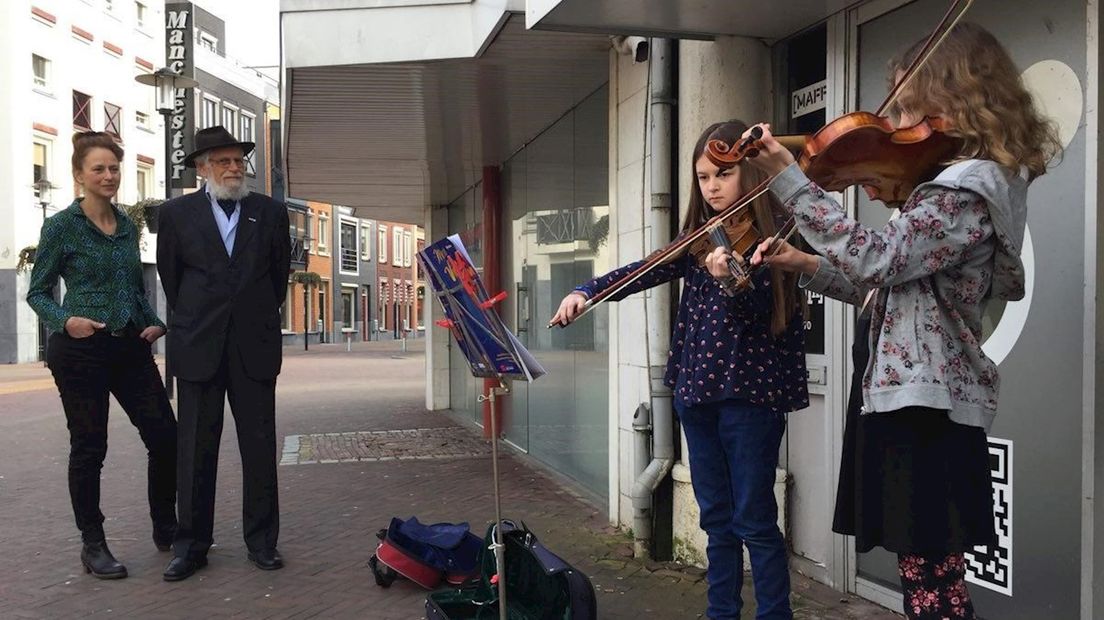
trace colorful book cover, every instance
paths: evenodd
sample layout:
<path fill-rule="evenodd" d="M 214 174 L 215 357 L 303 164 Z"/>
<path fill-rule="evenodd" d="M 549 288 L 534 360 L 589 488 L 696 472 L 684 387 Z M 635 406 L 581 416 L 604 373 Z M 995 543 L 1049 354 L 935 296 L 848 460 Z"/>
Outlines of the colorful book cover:
<path fill-rule="evenodd" d="M 544 369 L 505 326 L 493 307 L 500 299 L 489 296 L 459 236 L 454 235 L 428 246 L 417 253 L 417 257 L 444 312 L 446 318 L 442 323 L 448 327 L 470 366 L 473 375 L 479 377 L 503 377 L 531 381 L 545 373 Z"/>

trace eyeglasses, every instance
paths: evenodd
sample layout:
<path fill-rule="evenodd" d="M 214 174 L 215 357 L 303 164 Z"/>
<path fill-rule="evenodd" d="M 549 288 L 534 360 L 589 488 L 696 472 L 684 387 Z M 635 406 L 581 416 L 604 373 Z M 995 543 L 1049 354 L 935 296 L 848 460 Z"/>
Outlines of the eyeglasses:
<path fill-rule="evenodd" d="M 231 164 L 235 164 L 238 168 L 245 168 L 245 159 L 240 157 L 233 158 L 231 157 L 226 157 L 222 158 L 209 160 L 211 163 L 221 168 L 230 168 Z"/>

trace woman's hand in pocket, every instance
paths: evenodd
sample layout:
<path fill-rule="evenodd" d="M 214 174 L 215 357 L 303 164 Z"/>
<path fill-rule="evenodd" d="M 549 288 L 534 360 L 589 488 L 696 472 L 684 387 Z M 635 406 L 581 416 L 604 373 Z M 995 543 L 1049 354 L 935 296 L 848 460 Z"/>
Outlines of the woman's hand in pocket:
<path fill-rule="evenodd" d="M 65 331 L 70 337 L 77 338 L 86 338 L 94 334 L 96 330 L 105 328 L 106 324 L 84 317 L 72 316 L 65 322 L 64 327 Z"/>
<path fill-rule="evenodd" d="M 165 329 L 159 326 L 154 325 L 146 328 L 141 332 L 140 337 L 150 343 L 153 343 L 165 334 Z"/>

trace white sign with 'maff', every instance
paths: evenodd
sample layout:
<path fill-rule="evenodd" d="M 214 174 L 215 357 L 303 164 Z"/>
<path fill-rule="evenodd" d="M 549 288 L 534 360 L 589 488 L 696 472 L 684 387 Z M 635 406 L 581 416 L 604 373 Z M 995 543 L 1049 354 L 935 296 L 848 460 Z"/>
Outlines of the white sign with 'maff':
<path fill-rule="evenodd" d="M 812 112 L 826 108 L 827 80 L 823 80 L 793 92 L 791 96 L 791 117 L 796 118 Z"/>

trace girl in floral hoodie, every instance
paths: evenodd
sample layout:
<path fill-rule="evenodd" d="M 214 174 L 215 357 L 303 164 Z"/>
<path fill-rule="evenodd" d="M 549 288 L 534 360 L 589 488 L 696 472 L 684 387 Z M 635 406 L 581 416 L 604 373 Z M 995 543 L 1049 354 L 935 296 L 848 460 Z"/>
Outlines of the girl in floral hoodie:
<path fill-rule="evenodd" d="M 794 216 L 800 232 L 820 256 L 803 253 L 786 244 L 771 256 L 765 241 L 751 260 L 802 274 L 800 285 L 863 307 L 855 348 L 856 368 L 848 411 L 834 530 L 855 536 L 860 553 L 877 546 L 898 553 L 906 613 L 911 618 L 974 618 L 974 612 L 965 583 L 964 552 L 976 545 L 996 544 L 986 435 L 997 411 L 998 368 L 982 351 L 982 317 L 988 299 L 1015 300 L 1024 297 L 1024 271 L 1019 256 L 1025 228 L 1027 184 L 1045 172 L 1049 160 L 1060 149 L 1053 127 L 1040 116 L 1005 48 L 988 32 L 976 24 L 963 23 L 956 26 L 900 93 L 893 114 L 898 127 L 911 127 L 926 117 L 943 117 L 962 149 L 933 180 L 919 185 L 900 208 L 900 215 L 878 230 L 862 225 L 805 175 L 764 124 L 761 151 L 751 162 L 774 178 L 769 187 Z M 919 43 L 890 65 L 890 81 L 896 84 L 919 51 Z"/>

